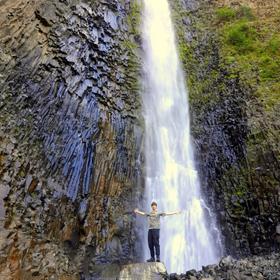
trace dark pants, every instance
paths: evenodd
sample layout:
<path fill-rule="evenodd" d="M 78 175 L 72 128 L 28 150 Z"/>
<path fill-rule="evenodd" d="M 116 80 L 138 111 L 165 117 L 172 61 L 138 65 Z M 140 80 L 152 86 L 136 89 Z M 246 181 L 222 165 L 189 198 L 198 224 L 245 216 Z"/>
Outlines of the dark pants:
<path fill-rule="evenodd" d="M 155 256 L 154 251 L 154 247 L 155 249 L 157 258 L 161 257 L 160 256 L 160 247 L 159 243 L 160 231 L 159 229 L 149 229 L 148 234 L 148 243 L 150 251 L 151 257 L 152 258 L 154 259 Z"/>

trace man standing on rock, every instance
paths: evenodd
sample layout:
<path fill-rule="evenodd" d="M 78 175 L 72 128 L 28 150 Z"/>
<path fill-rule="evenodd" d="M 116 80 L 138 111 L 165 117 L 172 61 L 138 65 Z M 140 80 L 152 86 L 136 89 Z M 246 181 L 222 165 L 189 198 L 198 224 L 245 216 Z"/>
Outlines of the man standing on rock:
<path fill-rule="evenodd" d="M 148 243 L 151 256 L 152 257 L 146 261 L 150 262 L 154 262 L 155 260 L 155 254 L 154 249 L 155 247 L 156 255 L 156 261 L 160 263 L 160 246 L 159 242 L 160 232 L 160 218 L 161 216 L 165 216 L 177 214 L 181 213 L 181 211 L 171 212 L 168 213 L 164 212 L 158 212 L 157 209 L 157 204 L 154 200 L 151 204 L 152 211 L 149 213 L 144 212 L 140 211 L 137 208 L 133 211 L 137 214 L 148 217 L 149 228 L 148 233 Z"/>

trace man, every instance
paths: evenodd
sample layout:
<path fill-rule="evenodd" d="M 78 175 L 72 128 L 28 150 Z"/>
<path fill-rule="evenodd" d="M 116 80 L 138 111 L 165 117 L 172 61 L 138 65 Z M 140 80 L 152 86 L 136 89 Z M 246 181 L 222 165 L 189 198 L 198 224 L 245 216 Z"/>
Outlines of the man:
<path fill-rule="evenodd" d="M 137 214 L 148 217 L 149 230 L 148 231 L 148 242 L 151 258 L 146 261 L 150 262 L 154 262 L 155 260 L 154 248 L 155 248 L 156 254 L 156 261 L 160 263 L 160 246 L 159 242 L 160 232 L 160 217 L 165 216 L 177 214 L 181 213 L 181 211 L 171 212 L 167 213 L 163 212 L 158 212 L 157 209 L 157 204 L 154 200 L 151 204 L 152 211 L 149 213 L 147 213 L 140 211 L 137 208 L 133 211 Z"/>

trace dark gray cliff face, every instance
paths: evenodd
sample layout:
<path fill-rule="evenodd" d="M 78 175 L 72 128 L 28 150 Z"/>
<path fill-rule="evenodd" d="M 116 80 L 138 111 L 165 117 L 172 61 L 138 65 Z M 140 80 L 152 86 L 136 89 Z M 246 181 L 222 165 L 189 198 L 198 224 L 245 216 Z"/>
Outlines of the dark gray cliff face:
<path fill-rule="evenodd" d="M 276 227 L 279 222 L 280 205 L 279 172 L 279 115 L 279 103 L 275 105 L 274 110 L 267 113 L 256 95 L 259 82 L 257 71 L 252 79 L 254 83 L 247 82 L 244 76 L 225 63 L 223 46 L 219 38 L 219 28 L 215 19 L 215 2 L 209 1 L 175 0 L 170 2 L 176 26 L 181 57 L 186 73 L 186 78 L 190 93 L 190 106 L 192 114 L 192 128 L 201 180 L 204 192 L 212 209 L 216 210 L 219 222 L 224 238 L 226 252 L 238 255 L 256 254 L 272 251 L 279 248 L 279 236 L 276 232 Z"/>
<path fill-rule="evenodd" d="M 1 1 L 0 53 L 1 89 L 0 106 L 0 165 L 1 203 L 5 196 L 5 209 L 1 208 L 4 228 L 1 244 L 1 271 L 13 279 L 39 275 L 44 276 L 69 274 L 74 280 L 80 270 L 89 271 L 92 264 L 103 262 L 125 262 L 136 257 L 135 247 L 137 243 L 131 211 L 139 198 L 141 175 L 141 150 L 142 132 L 137 78 L 139 70 L 135 45 L 135 36 L 131 32 L 133 21 L 127 19 L 132 7 L 131 1 L 23 1 Z M 55 257 L 47 256 L 57 252 Z"/>

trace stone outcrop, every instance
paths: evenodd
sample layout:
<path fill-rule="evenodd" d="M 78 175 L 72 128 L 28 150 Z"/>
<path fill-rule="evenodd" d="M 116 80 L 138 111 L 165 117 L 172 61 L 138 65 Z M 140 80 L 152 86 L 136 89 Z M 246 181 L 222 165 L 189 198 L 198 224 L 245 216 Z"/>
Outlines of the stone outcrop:
<path fill-rule="evenodd" d="M 88 274 L 92 263 L 125 262 L 136 257 L 137 237 L 135 233 L 135 220 L 131 212 L 141 193 L 142 158 L 141 154 L 142 126 L 138 88 L 139 66 L 137 48 L 139 39 L 136 33 L 138 10 L 136 1 L 132 1 L 17 0 L 13 1 L 1 1 L 0 38 L 0 197 L 1 220 L 0 278 L 11 279 L 66 279 L 78 279 L 80 273 Z"/>
<path fill-rule="evenodd" d="M 91 275 L 93 279 L 107 279 L 130 280 L 162 280 L 165 275 L 166 277 L 167 272 L 165 267 L 163 263 L 155 262 L 150 263 L 132 263 L 124 265 L 113 264 L 109 265 L 96 265 L 94 268 L 95 273 Z"/>
<path fill-rule="evenodd" d="M 158 280 L 163 279 L 163 275 L 166 274 L 166 269 L 163 263 L 154 262 L 152 263 L 147 263 L 131 264 L 123 266 L 120 272 L 119 277 L 120 280 L 131 279 L 131 280 L 135 279 L 150 280 Z"/>

